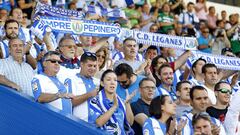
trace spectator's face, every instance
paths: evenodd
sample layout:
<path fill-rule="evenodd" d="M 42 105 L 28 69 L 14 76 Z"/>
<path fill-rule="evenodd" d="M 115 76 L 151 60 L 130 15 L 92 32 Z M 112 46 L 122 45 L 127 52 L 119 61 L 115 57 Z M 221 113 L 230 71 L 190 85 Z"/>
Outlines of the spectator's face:
<path fill-rule="evenodd" d="M 151 81 L 147 80 L 148 81 L 144 81 L 141 86 L 140 85 L 139 91 L 141 95 L 141 98 L 146 101 L 151 101 L 154 97 L 155 92 L 156 88 L 155 84 Z"/>
<path fill-rule="evenodd" d="M 203 29 L 202 32 L 202 34 L 206 39 L 209 35 L 209 30 L 207 29 Z"/>
<path fill-rule="evenodd" d="M 23 13 L 23 18 L 22 23 L 27 24 L 27 19 L 28 21 L 27 17 L 27 14 L 25 13 Z"/>
<path fill-rule="evenodd" d="M 226 19 L 227 15 L 227 13 L 225 12 L 221 12 L 221 15 L 222 19 Z"/>
<path fill-rule="evenodd" d="M 14 23 L 8 23 L 6 27 L 6 37 L 10 39 L 13 38 L 17 38 L 18 36 L 19 31 L 19 27 L 17 23 L 13 22 Z"/>
<path fill-rule="evenodd" d="M 57 55 L 52 55 L 47 58 L 46 59 L 43 63 L 44 69 L 44 70 L 49 72 L 53 74 L 54 75 L 55 75 L 59 72 L 60 68 L 60 64 L 59 64 L 61 61 L 59 56 Z"/>
<path fill-rule="evenodd" d="M 23 48 L 24 50 L 24 45 L 23 41 L 22 41 L 19 39 L 14 39 L 14 40 L 10 42 L 9 49 L 10 53 L 13 57 L 14 58 L 22 58 L 24 53 Z"/>
<path fill-rule="evenodd" d="M 61 44 L 60 49 L 61 54 L 66 58 L 69 59 L 74 58 L 76 45 L 74 41 L 74 40 L 69 39 L 65 39 Z"/>
<path fill-rule="evenodd" d="M 216 96 L 218 101 L 223 105 L 227 105 L 230 101 L 231 94 L 229 94 L 233 91 L 232 90 L 230 85 L 225 83 L 221 83 L 220 85 L 220 89 L 219 87 L 218 91 L 215 91 Z M 219 90 L 224 89 L 226 91 L 230 91 L 226 93 L 224 92 L 222 92 Z"/>
<path fill-rule="evenodd" d="M 222 29 L 226 28 L 225 27 L 225 25 L 224 21 L 222 21 L 219 23 L 219 27 Z"/>
<path fill-rule="evenodd" d="M 190 90 L 192 86 L 188 83 L 183 83 L 181 86 L 180 90 L 177 91 L 177 95 L 179 96 L 182 101 L 190 101 L 190 97 L 189 93 L 190 95 Z"/>
<path fill-rule="evenodd" d="M 167 63 L 167 61 L 163 58 L 159 58 L 157 62 L 157 64 L 155 68 L 155 72 L 156 70 L 157 72 L 162 64 Z"/>
<path fill-rule="evenodd" d="M 160 75 L 160 80 L 161 80 L 163 84 L 168 85 L 172 85 L 174 76 L 172 68 L 168 67 L 164 67 L 166 68 L 162 68 Z"/>
<path fill-rule="evenodd" d="M 149 49 L 146 53 L 146 59 L 151 59 L 151 60 L 157 56 L 157 50 L 153 49 Z"/>
<path fill-rule="evenodd" d="M 151 27 L 150 28 L 150 32 L 155 33 L 158 31 L 158 27 L 157 26 L 153 26 Z"/>
<path fill-rule="evenodd" d="M 98 62 L 98 65 L 99 67 L 104 64 L 104 62 L 106 57 L 106 53 L 105 55 L 104 51 L 99 51 L 101 52 L 97 52 L 96 54 Z"/>
<path fill-rule="evenodd" d="M 208 93 L 204 90 L 200 90 L 196 89 L 198 90 L 194 90 L 193 96 L 193 100 L 191 102 L 192 106 L 194 109 L 195 110 L 199 112 L 205 112 L 207 107 L 208 107 L 209 102 Z"/>
<path fill-rule="evenodd" d="M 13 19 L 19 22 L 22 22 L 23 18 L 23 14 L 21 9 L 17 8 L 13 10 L 12 15 Z"/>
<path fill-rule="evenodd" d="M 5 22 L 7 18 L 8 13 L 7 10 L 2 9 L 1 11 L 0 9 L 0 19 Z"/>
<path fill-rule="evenodd" d="M 106 74 L 104 78 L 103 77 L 103 81 L 101 81 L 101 85 L 103 86 L 105 91 L 110 94 L 114 94 L 116 92 L 117 84 L 117 77 L 115 73 L 111 72 L 107 74 Z"/>
<path fill-rule="evenodd" d="M 124 43 L 123 48 L 124 56 L 127 57 L 134 57 L 135 58 L 137 54 L 138 50 L 138 46 L 136 42 L 133 40 L 128 40 Z"/>
<path fill-rule="evenodd" d="M 212 135 L 211 130 L 211 124 L 208 120 L 200 119 L 199 119 L 194 126 L 194 131 L 196 134 L 197 135 L 198 135 L 197 133 L 200 133 L 198 134 L 201 135 Z"/>
<path fill-rule="evenodd" d="M 215 14 L 215 8 L 214 7 L 210 9 L 209 12 L 210 13 Z"/>
<path fill-rule="evenodd" d="M 81 62 L 81 73 L 85 74 L 84 75 L 84 76 L 89 77 L 93 77 L 97 71 L 97 61 L 86 60 L 88 61 L 84 62 Z"/>
<path fill-rule="evenodd" d="M 127 88 L 131 85 L 131 79 L 127 77 L 127 74 L 123 73 L 125 74 L 123 74 L 119 76 L 117 76 L 118 83 L 124 88 L 126 89 Z"/>
<path fill-rule="evenodd" d="M 143 11 L 145 12 L 149 12 L 150 9 L 148 4 L 144 4 L 143 7 Z"/>
<path fill-rule="evenodd" d="M 210 67 L 208 68 L 207 69 L 205 74 L 204 72 L 204 77 L 205 83 L 212 85 L 215 85 L 218 81 L 219 80 L 218 77 L 217 69 L 214 67 Z"/>
<path fill-rule="evenodd" d="M 40 2 L 44 4 L 48 4 L 48 0 L 40 0 Z"/>
<path fill-rule="evenodd" d="M 168 4 L 164 4 L 163 7 L 163 12 L 168 12 L 166 13 L 170 12 L 170 6 Z"/>
<path fill-rule="evenodd" d="M 189 4 L 187 8 L 188 12 L 193 12 L 194 10 L 194 6 L 195 5 L 191 4 L 190 5 Z"/>
<path fill-rule="evenodd" d="M 203 73 L 202 72 L 202 68 L 204 64 L 205 66 L 205 62 L 203 60 L 199 60 L 196 65 L 197 66 L 193 68 L 194 72 L 194 73 L 199 74 Z"/>
<path fill-rule="evenodd" d="M 164 113 L 170 115 L 171 116 L 176 114 L 176 105 L 169 96 L 167 96 L 165 97 L 165 101 L 164 106 L 163 104 L 161 108 Z"/>

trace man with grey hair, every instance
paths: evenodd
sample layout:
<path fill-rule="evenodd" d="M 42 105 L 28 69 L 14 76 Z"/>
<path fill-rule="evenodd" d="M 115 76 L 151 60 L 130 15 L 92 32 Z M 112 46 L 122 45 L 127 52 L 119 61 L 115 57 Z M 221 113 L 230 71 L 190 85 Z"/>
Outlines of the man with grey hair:
<path fill-rule="evenodd" d="M 24 42 L 18 38 L 17 37 L 9 40 L 9 52 L 10 54 L 8 58 L 0 60 L 0 84 L 8 86 L 22 93 L 32 96 L 31 83 L 30 83 L 34 75 L 34 72 L 32 68 L 28 63 L 24 62 L 23 58 L 24 54 Z"/>

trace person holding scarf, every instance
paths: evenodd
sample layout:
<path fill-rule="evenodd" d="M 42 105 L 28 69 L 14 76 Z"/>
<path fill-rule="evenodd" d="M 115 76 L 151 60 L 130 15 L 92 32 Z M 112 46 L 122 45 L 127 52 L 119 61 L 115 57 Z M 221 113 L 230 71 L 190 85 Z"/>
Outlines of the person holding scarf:
<path fill-rule="evenodd" d="M 131 135 L 135 132 L 131 129 L 130 125 L 132 125 L 134 118 L 129 102 L 130 100 L 134 95 L 134 93 L 130 95 L 127 92 L 127 97 L 125 101 L 124 101 L 116 94 L 117 82 L 117 77 L 113 70 L 108 69 L 102 74 L 101 81 L 100 90 L 97 96 L 90 100 L 90 109 L 89 122 L 94 124 L 101 129 L 106 131 L 111 134 L 118 135 Z"/>

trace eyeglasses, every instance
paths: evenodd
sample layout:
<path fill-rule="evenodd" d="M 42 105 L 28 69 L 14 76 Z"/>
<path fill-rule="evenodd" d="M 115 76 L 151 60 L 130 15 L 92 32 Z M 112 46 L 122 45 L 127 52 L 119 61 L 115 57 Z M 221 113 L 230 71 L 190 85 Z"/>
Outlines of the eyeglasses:
<path fill-rule="evenodd" d="M 27 18 L 27 16 L 23 16 L 23 18 Z"/>
<path fill-rule="evenodd" d="M 152 89 L 150 90 L 155 90 L 157 88 L 153 86 L 142 86 L 144 87 L 139 87 L 141 88 L 149 90 Z"/>
<path fill-rule="evenodd" d="M 222 93 L 229 93 L 231 96 L 232 92 L 232 91 L 228 89 L 223 88 L 216 91 L 220 91 Z"/>
<path fill-rule="evenodd" d="M 203 33 L 209 33 L 209 31 L 203 31 Z"/>
<path fill-rule="evenodd" d="M 59 60 L 55 60 L 49 59 L 45 61 L 49 61 L 54 64 L 56 63 L 59 64 L 62 62 Z"/>

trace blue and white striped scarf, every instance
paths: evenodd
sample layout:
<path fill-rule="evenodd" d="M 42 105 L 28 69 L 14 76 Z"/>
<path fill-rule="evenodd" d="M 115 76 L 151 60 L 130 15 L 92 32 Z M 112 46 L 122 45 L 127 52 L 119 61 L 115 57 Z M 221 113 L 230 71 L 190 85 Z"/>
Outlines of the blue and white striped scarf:
<path fill-rule="evenodd" d="M 106 112 L 111 108 L 106 101 L 107 101 L 107 98 L 105 94 L 105 89 L 101 90 L 95 98 L 91 99 L 91 102 L 94 102 L 94 104 L 91 104 L 91 108 L 95 111 L 96 111 L 102 114 Z M 124 126 L 125 134 L 128 135 L 133 135 L 134 133 L 134 132 L 131 128 L 127 120 L 126 111 L 125 105 L 121 98 L 118 96 L 117 96 L 119 108 L 124 112 Z M 114 114 L 113 114 L 111 118 L 110 118 L 108 122 L 113 124 L 106 124 L 102 127 L 101 128 L 105 130 L 107 129 L 111 129 L 111 127 L 114 131 L 118 131 L 120 128 L 120 123 L 118 123 L 117 119 Z"/>

